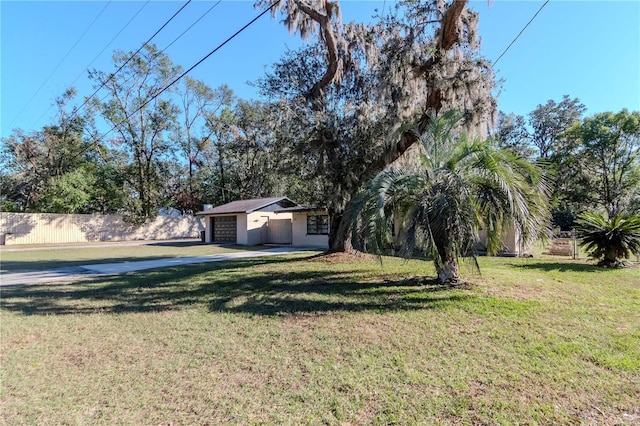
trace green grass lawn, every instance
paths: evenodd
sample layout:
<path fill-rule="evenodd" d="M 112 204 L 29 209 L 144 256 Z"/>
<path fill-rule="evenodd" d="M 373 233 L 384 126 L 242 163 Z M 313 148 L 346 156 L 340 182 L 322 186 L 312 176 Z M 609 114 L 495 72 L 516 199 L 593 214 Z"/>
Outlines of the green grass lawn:
<path fill-rule="evenodd" d="M 34 249 L 10 251 L 16 246 L 10 246 L 9 250 L 0 250 L 0 272 L 11 272 L 34 271 L 76 266 L 88 264 L 139 261 L 166 258 L 205 255 L 228 252 L 254 250 L 260 249 L 263 247 L 231 246 L 223 246 L 204 244 L 197 242 L 174 242 L 168 241 L 142 245 L 108 245 L 97 243 L 79 247 L 72 245 L 67 247 L 59 246 L 55 248 L 38 247 Z"/>
<path fill-rule="evenodd" d="M 554 424 L 640 425 L 640 269 L 601 270 L 581 261 L 549 257 L 531 259 L 481 258 L 482 276 L 467 273 L 467 284 L 451 288 L 435 287 L 419 277 L 435 275 L 430 262 L 384 259 L 383 263 L 364 257 L 320 257 L 307 253 L 283 257 L 244 259 L 231 262 L 193 265 L 135 273 L 78 284 L 11 287 L 1 288 L 1 378 L 0 423 L 9 425 L 32 424 L 178 424 L 183 425 L 228 424 L 427 424 Z"/>

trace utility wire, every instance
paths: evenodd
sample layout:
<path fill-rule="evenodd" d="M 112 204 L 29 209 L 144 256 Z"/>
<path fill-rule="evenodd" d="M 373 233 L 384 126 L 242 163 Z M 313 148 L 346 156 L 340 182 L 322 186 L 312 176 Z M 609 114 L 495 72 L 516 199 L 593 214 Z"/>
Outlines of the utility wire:
<path fill-rule="evenodd" d="M 181 38 L 216 7 L 220 4 L 222 0 L 219 0 L 215 3 L 185 30 L 165 47 L 165 48 L 155 54 L 151 59 L 152 61 L 163 53 L 177 41 Z M 151 0 L 148 0 L 136 13 L 119 32 L 102 50 L 87 67 L 78 76 L 71 85 L 77 80 L 102 53 L 118 36 Z M 85 101 L 81 106 L 75 109 L 74 113 L 76 114 L 88 101 L 90 99 L 95 96 L 98 91 L 104 86 L 104 84 L 88 98 Z M 45 114 L 50 110 L 51 106 L 38 120 L 39 122 Z M 157 33 L 156 32 L 145 44 L 149 42 Z M 108 93 L 105 97 L 101 98 L 100 102 L 108 97 Z M 133 77 L 129 77 L 123 82 L 125 83 Z M 133 56 L 141 50 L 139 49 Z M 110 78 L 116 75 L 114 73 Z"/>
<path fill-rule="evenodd" d="M 144 8 L 149 4 L 151 0 L 147 0 L 120 30 L 104 47 L 93 59 L 87 66 L 84 70 L 80 72 L 69 86 L 73 86 L 75 83 L 89 68 L 115 40 L 131 23 Z M 52 106 L 50 105 L 48 109 L 35 121 L 31 127 L 35 128 L 36 126 L 49 111 L 51 110 Z"/>
<path fill-rule="evenodd" d="M 513 40 L 506 48 L 498 58 L 493 62 L 492 66 L 495 66 L 497 63 L 505 54 L 525 30 L 532 22 L 537 16 L 544 7 L 548 4 L 550 0 L 546 0 L 545 2 L 538 10 L 533 16 L 530 20 L 523 28 Z"/>
<path fill-rule="evenodd" d="M 193 23 L 184 31 L 170 43 L 155 56 L 159 55 L 165 51 L 170 47 L 193 27 L 216 7 L 220 4 L 222 0 L 219 0 L 214 4 L 203 14 Z"/>
<path fill-rule="evenodd" d="M 110 74 L 108 78 L 95 90 L 93 94 L 86 98 L 84 102 L 80 106 L 73 111 L 76 113 L 89 102 L 89 100 L 95 96 L 99 90 L 100 90 L 119 72 L 146 46 L 152 39 L 174 19 L 192 0 L 187 0 L 178 11 L 177 10 L 171 18 L 170 18 L 145 42 L 118 68 L 114 73 Z"/>
<path fill-rule="evenodd" d="M 170 87 L 212 55 L 247 28 L 264 15 L 271 10 L 278 4 L 280 0 L 276 0 L 273 4 L 258 15 L 211 51 L 205 56 L 178 77 L 155 94 L 134 111 L 130 114 L 125 114 L 126 117 L 137 113 Z M 91 146 L 95 145 L 124 122 L 128 118 L 125 118 L 112 126 L 108 131 L 101 135 L 96 136 L 93 142 L 79 152 L 78 155 L 88 150 Z"/>
<path fill-rule="evenodd" d="M 184 31 L 165 47 L 154 55 L 150 60 L 151 61 L 155 60 L 159 56 L 163 53 L 177 41 L 181 38 L 194 26 L 208 14 L 217 6 L 221 3 L 222 0 L 219 0 L 212 6 L 193 23 Z M 101 98 L 99 102 L 101 102 L 105 99 L 111 95 L 108 94 Z M 126 83 L 134 76 L 129 76 L 122 84 Z"/>
<path fill-rule="evenodd" d="M 142 104 L 134 111 L 127 115 L 125 111 L 126 118 L 113 125 L 106 133 L 98 137 L 99 140 L 103 138 L 112 131 L 127 120 L 128 116 L 135 114 L 141 110 L 172 86 L 187 74 L 207 59 L 234 38 L 268 12 L 272 10 L 279 2 L 279 0 L 274 2 L 271 6 L 263 11 L 246 24 L 223 42 L 216 47 L 201 59 L 163 88 L 156 93 L 149 99 Z"/>
<path fill-rule="evenodd" d="M 84 37 L 89 30 L 103 13 L 112 1 L 109 1 L 101 10 L 76 41 L 67 52 L 64 56 L 58 63 L 41 85 L 27 102 L 24 106 L 11 122 L 9 126 L 11 127 L 38 94 L 64 61 L 66 60 L 69 55 L 78 44 Z"/>
<path fill-rule="evenodd" d="M 93 59 L 87 66 L 84 70 L 79 73 L 70 85 L 71 86 L 83 75 L 96 60 L 100 56 L 131 23 L 150 2 L 152 0 L 147 0 L 136 12 L 119 31 L 103 48 Z"/>

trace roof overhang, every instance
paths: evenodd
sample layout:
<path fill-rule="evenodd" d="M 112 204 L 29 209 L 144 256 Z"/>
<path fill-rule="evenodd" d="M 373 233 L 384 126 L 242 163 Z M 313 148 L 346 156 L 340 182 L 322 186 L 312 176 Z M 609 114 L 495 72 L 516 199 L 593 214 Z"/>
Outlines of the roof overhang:
<path fill-rule="evenodd" d="M 327 209 L 323 207 L 311 206 L 294 206 L 296 207 L 284 208 L 276 211 L 276 213 L 287 212 L 310 212 L 323 211 L 327 211 Z"/>
<path fill-rule="evenodd" d="M 281 202 L 285 200 L 289 203 L 296 205 L 297 204 L 288 198 L 289 197 L 276 197 L 247 200 L 240 200 L 229 203 L 206 210 L 196 212 L 195 215 L 220 215 L 243 214 L 248 214 L 265 208 L 273 204 Z M 275 211 L 282 211 L 279 209 Z"/>

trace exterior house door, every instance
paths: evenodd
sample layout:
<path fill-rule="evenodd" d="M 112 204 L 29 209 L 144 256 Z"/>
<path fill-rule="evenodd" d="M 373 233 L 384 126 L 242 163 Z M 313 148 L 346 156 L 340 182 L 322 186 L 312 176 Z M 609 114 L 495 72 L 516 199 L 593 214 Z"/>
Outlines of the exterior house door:
<path fill-rule="evenodd" d="M 291 219 L 272 219 L 269 221 L 268 232 L 268 243 L 277 244 L 292 244 L 292 224 Z"/>

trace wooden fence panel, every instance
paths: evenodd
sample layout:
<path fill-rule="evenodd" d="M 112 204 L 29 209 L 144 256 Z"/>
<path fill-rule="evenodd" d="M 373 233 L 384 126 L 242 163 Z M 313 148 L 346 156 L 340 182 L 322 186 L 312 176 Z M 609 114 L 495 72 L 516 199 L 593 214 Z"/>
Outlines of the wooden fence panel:
<path fill-rule="evenodd" d="M 0 244 L 12 245 L 33 244 L 52 244 L 103 241 L 156 240 L 187 238 L 200 238 L 200 233 L 204 228 L 201 218 L 186 216 L 175 217 L 165 216 L 158 217 L 152 222 L 137 226 L 124 222 L 121 216 L 117 215 L 50 214 L 46 213 L 9 213 L 1 212 L 0 217 Z"/>

